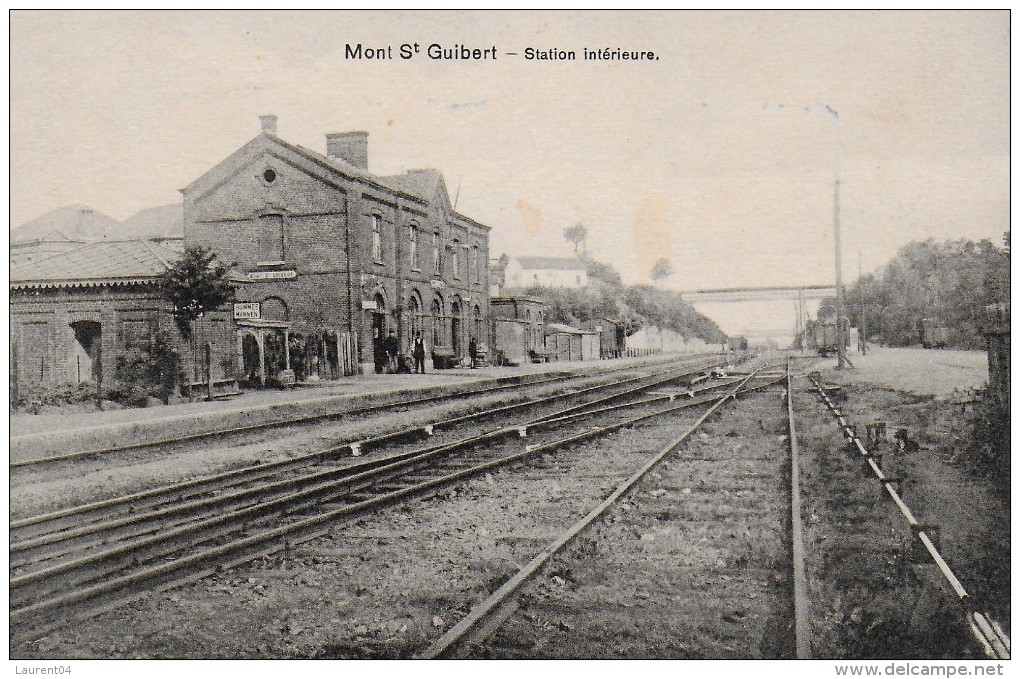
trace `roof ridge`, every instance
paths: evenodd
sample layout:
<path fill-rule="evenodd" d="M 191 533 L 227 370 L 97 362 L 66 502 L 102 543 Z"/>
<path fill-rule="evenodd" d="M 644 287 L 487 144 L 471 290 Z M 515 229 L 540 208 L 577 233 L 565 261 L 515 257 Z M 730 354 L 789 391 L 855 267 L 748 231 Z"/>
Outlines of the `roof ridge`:
<path fill-rule="evenodd" d="M 165 266 L 169 269 L 173 264 L 157 250 L 157 244 L 148 239 L 141 240 L 145 247 Z M 165 249 L 161 245 L 159 249 Z"/>

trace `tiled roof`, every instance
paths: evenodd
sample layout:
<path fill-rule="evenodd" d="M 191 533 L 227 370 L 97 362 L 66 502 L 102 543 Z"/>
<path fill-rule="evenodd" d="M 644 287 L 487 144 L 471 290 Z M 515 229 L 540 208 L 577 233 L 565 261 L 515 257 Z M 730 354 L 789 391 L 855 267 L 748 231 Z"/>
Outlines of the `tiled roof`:
<path fill-rule="evenodd" d="M 147 282 L 162 274 L 180 254 L 153 241 L 131 240 L 90 243 L 74 250 L 47 257 L 38 261 L 14 266 L 10 272 L 10 287 L 15 288 L 33 287 L 96 286 Z"/>
<path fill-rule="evenodd" d="M 439 171 L 434 169 L 409 170 L 406 174 L 380 177 L 379 180 L 397 189 L 414 195 L 427 200 L 431 200 L 437 190 L 441 175 Z"/>
<path fill-rule="evenodd" d="M 568 270 L 572 271 L 579 270 L 586 270 L 585 264 L 579 260 L 566 258 L 540 257 L 515 257 L 520 263 L 522 269 L 531 270 Z"/>

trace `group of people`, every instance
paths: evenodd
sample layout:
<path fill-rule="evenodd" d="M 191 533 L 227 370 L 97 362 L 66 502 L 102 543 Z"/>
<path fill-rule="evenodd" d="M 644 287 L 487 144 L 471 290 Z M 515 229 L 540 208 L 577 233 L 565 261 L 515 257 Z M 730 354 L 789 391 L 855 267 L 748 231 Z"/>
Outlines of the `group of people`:
<path fill-rule="evenodd" d="M 390 330 L 386 338 L 379 337 L 375 338 L 374 355 L 375 369 L 377 374 L 390 373 L 413 373 L 424 374 L 425 370 L 424 365 L 426 353 L 424 342 L 420 333 L 416 333 L 411 348 L 411 357 L 413 361 L 413 370 L 407 363 L 405 358 L 400 351 L 400 343 L 394 331 Z M 471 337 L 468 346 L 468 350 L 472 369 L 476 368 L 478 359 L 478 345 L 475 338 Z"/>

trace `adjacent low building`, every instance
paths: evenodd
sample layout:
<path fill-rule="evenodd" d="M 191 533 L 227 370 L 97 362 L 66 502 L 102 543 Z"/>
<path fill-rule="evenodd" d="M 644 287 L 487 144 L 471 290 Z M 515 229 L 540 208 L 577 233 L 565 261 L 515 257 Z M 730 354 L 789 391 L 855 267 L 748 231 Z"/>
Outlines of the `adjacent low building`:
<path fill-rule="evenodd" d="M 10 280 L 12 376 L 19 385 L 112 382 L 116 376 L 117 358 L 126 356 L 132 349 L 148 351 L 159 332 L 174 338 L 176 331 L 169 306 L 156 290 L 155 283 L 179 253 L 152 241 L 135 240 L 88 243 L 70 251 L 12 267 Z"/>
<path fill-rule="evenodd" d="M 517 365 L 546 357 L 544 338 L 545 326 L 546 304 L 541 299 L 520 295 L 499 295 L 490 297 L 490 308 L 492 320 L 492 360 L 498 364 Z"/>

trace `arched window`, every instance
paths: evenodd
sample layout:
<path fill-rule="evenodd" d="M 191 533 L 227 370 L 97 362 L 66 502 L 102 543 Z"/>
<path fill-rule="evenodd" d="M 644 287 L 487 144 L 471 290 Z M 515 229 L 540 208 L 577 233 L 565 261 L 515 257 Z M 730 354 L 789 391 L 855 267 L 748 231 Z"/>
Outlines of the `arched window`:
<path fill-rule="evenodd" d="M 433 233 L 433 251 L 434 269 L 434 273 L 438 275 L 441 273 L 440 264 L 440 235 L 438 231 Z"/>
<path fill-rule="evenodd" d="M 418 252 L 417 248 L 418 244 L 418 226 L 415 224 L 411 224 L 409 230 L 409 253 L 410 267 L 415 270 L 419 269 L 418 258 Z"/>
<path fill-rule="evenodd" d="M 454 278 L 460 278 L 459 256 L 460 244 L 458 240 L 454 239 L 453 243 L 452 258 L 452 274 Z"/>
<path fill-rule="evenodd" d="M 371 216 L 372 222 L 372 247 L 373 257 L 376 262 L 382 262 L 383 255 L 382 251 L 381 228 L 381 221 L 379 216 L 374 214 Z"/>
<path fill-rule="evenodd" d="M 441 320 L 442 312 L 439 300 L 433 300 L 432 305 L 432 345 L 433 347 L 442 345 L 441 336 Z"/>
<path fill-rule="evenodd" d="M 421 309 L 417 297 L 412 295 L 409 299 L 407 308 L 411 327 L 411 341 L 417 335 L 422 334 L 422 318 Z"/>
<path fill-rule="evenodd" d="M 289 310 L 285 301 L 278 297 L 267 297 L 261 304 L 261 314 L 263 319 L 274 321 L 285 321 L 289 320 Z"/>

